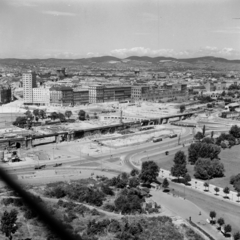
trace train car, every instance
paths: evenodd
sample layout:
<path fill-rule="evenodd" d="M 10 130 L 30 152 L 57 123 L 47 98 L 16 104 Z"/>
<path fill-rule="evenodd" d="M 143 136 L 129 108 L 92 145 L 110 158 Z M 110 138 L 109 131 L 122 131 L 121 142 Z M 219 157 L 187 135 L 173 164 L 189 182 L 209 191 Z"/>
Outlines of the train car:
<path fill-rule="evenodd" d="M 144 131 L 154 129 L 154 127 L 152 126 L 146 126 L 142 127 L 138 130 L 140 131 Z"/>
<path fill-rule="evenodd" d="M 162 138 L 160 137 L 155 137 L 154 139 L 153 137 L 153 142 L 157 142 L 162 141 Z"/>

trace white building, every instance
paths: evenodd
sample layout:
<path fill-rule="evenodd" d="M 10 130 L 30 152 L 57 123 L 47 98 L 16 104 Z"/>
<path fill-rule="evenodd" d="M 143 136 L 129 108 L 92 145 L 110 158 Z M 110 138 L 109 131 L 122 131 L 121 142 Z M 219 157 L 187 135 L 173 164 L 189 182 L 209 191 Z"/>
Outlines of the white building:
<path fill-rule="evenodd" d="M 32 89 L 33 91 L 33 104 L 40 105 L 50 105 L 50 92 L 49 88 L 34 88 Z"/>
<path fill-rule="evenodd" d="M 33 102 L 33 93 L 32 89 L 37 87 L 36 80 L 36 76 L 35 72 L 26 72 L 28 73 L 23 73 L 22 78 L 23 86 L 23 90 L 24 104 L 32 104 Z"/>

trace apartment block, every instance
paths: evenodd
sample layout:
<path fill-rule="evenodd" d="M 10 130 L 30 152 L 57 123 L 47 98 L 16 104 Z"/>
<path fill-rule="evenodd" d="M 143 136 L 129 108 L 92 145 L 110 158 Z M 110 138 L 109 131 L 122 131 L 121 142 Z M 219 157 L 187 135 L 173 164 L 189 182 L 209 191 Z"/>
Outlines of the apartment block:
<path fill-rule="evenodd" d="M 9 103 L 11 100 L 12 93 L 11 88 L 10 86 L 0 86 L 0 104 L 2 104 Z"/>
<path fill-rule="evenodd" d="M 89 102 L 92 103 L 96 103 L 103 102 L 104 98 L 103 99 L 104 93 L 104 86 L 102 85 L 91 85 L 93 86 L 89 86 Z"/>
<path fill-rule="evenodd" d="M 144 98 L 147 93 L 149 89 L 149 86 L 132 86 L 131 89 L 131 98 L 134 100 L 140 100 Z"/>
<path fill-rule="evenodd" d="M 131 86 L 119 85 L 121 86 L 113 86 L 95 85 L 91 85 L 93 86 L 89 86 L 89 102 L 91 103 L 106 102 L 119 101 L 126 100 L 130 100 L 131 98 Z"/>
<path fill-rule="evenodd" d="M 73 97 L 74 105 L 78 105 L 87 104 L 89 103 L 89 90 L 87 89 L 73 89 Z"/>
<path fill-rule="evenodd" d="M 63 87 L 61 88 L 62 94 L 62 106 L 72 106 L 74 105 L 73 90 L 71 87 Z"/>
<path fill-rule="evenodd" d="M 33 104 L 38 105 L 49 105 L 50 103 L 50 92 L 49 88 L 34 88 L 32 89 L 33 95 Z"/>
<path fill-rule="evenodd" d="M 53 86 L 55 87 L 51 87 L 50 90 L 50 104 L 54 106 L 61 106 L 62 104 L 62 94 L 61 87 L 59 86 L 57 87 Z"/>

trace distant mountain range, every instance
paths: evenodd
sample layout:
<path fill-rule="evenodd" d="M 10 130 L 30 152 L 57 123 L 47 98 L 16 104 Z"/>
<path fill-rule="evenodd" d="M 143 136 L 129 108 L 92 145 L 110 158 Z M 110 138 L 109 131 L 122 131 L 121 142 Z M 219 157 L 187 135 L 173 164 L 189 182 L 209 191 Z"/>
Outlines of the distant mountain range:
<path fill-rule="evenodd" d="M 65 67 L 80 65 L 101 64 L 127 63 L 133 63 L 134 66 L 145 64 L 157 64 L 162 63 L 166 65 L 175 65 L 184 64 L 184 66 L 193 66 L 197 65 L 199 66 L 206 65 L 204 66 L 211 65 L 218 66 L 218 68 L 224 67 L 224 64 L 229 65 L 233 64 L 238 66 L 236 67 L 239 68 L 238 64 L 240 63 L 240 60 L 230 60 L 223 58 L 209 56 L 192 58 L 188 58 L 182 59 L 170 57 L 156 57 L 140 56 L 142 57 L 137 56 L 133 56 L 122 59 L 116 57 L 110 56 L 103 56 L 101 57 L 97 57 L 77 59 L 59 59 L 55 58 L 43 59 L 20 59 L 10 58 L 0 59 L 0 64 L 11 66 L 24 66 L 29 65 L 36 66 L 43 65 L 52 67 L 53 66 L 67 66 Z"/>

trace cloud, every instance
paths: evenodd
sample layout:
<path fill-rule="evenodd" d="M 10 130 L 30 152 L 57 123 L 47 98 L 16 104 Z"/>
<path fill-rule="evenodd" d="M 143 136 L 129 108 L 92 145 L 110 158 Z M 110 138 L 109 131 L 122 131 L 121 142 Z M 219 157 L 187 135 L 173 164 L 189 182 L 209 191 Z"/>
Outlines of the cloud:
<path fill-rule="evenodd" d="M 99 57 L 100 56 L 99 53 L 88 52 L 87 55 L 87 57 L 90 57 L 88 58 L 93 57 Z"/>
<path fill-rule="evenodd" d="M 110 55 L 118 57 L 123 58 L 131 56 L 148 56 L 152 57 L 161 56 L 170 56 L 174 55 L 174 53 L 173 49 L 163 49 L 153 50 L 149 48 L 139 47 L 136 47 L 128 49 L 125 48 L 112 50 L 110 53 Z"/>
<path fill-rule="evenodd" d="M 223 29 L 212 31 L 215 33 L 231 34 L 239 34 L 240 32 L 240 27 L 231 27 Z"/>
<path fill-rule="evenodd" d="M 44 11 L 41 13 L 55 16 L 68 16 L 72 17 L 76 16 L 76 14 L 68 12 L 53 11 Z"/>
<path fill-rule="evenodd" d="M 149 35 L 151 33 L 147 32 L 136 32 L 132 34 L 136 35 Z"/>
<path fill-rule="evenodd" d="M 144 13 L 142 14 L 141 15 L 141 19 L 142 17 L 145 21 L 150 22 L 157 21 L 162 17 L 158 17 L 158 15 L 150 13 Z"/>
<path fill-rule="evenodd" d="M 207 56 L 226 57 L 232 59 L 240 58 L 240 51 L 234 49 L 230 47 L 220 48 L 219 48 L 212 46 L 206 46 L 195 50 L 186 50 L 178 51 L 171 49 L 158 49 L 154 50 L 149 48 L 140 47 L 136 47 L 127 49 L 128 48 L 117 49 L 110 51 L 110 55 L 121 58 L 125 58 L 131 56 L 147 56 L 152 57 L 163 56 L 168 57 L 183 58 L 196 57 Z"/>

